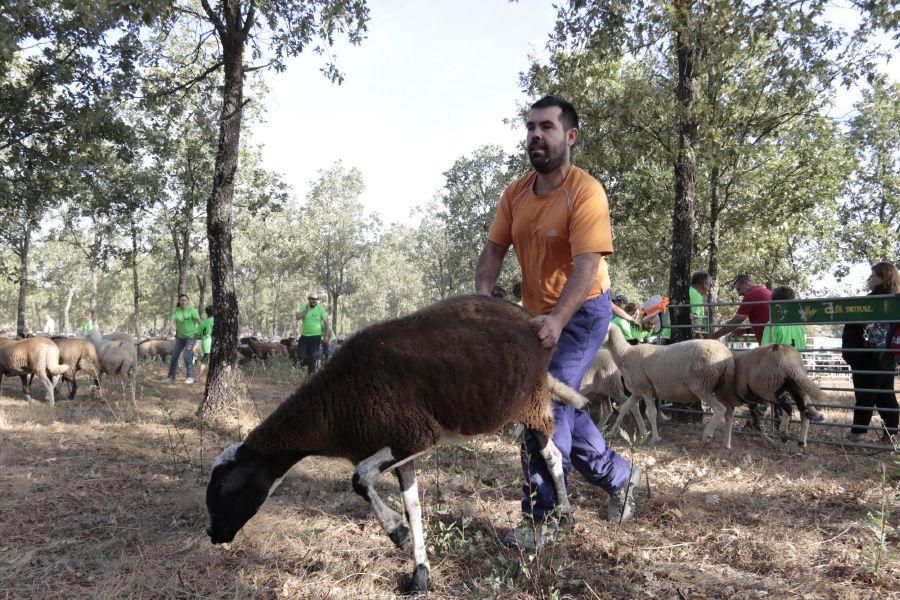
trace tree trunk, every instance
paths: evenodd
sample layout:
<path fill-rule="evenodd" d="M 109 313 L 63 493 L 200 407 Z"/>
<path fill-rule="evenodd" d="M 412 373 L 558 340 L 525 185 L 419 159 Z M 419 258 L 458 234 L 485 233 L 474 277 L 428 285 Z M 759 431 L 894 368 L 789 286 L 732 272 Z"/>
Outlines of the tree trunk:
<path fill-rule="evenodd" d="M 70 314 L 71 306 L 75 291 L 75 286 L 71 285 L 67 292 L 66 299 L 63 311 L 63 327 L 62 331 L 64 334 L 68 334 L 72 331 L 70 319 Z"/>
<path fill-rule="evenodd" d="M 138 267 L 138 247 L 137 228 L 136 224 L 132 219 L 131 224 L 132 258 L 131 262 L 133 285 L 133 304 L 134 332 L 138 340 L 141 336 L 140 315 L 140 306 L 141 296 L 139 284 Z"/>
<path fill-rule="evenodd" d="M 20 262 L 19 269 L 19 286 L 17 308 L 17 335 L 24 336 L 26 332 L 26 310 L 28 278 L 28 263 L 30 248 L 31 229 L 27 220 L 23 227 L 23 235 L 19 255 Z"/>
<path fill-rule="evenodd" d="M 339 315 L 338 308 L 338 302 L 339 296 L 335 295 L 332 302 L 332 318 L 331 322 L 332 330 L 333 335 L 337 336 L 336 335 L 338 324 L 338 319 Z"/>
<path fill-rule="evenodd" d="M 198 310 L 202 310 L 205 306 L 206 280 L 206 271 L 203 275 L 196 275 L 198 287 Z M 208 272 L 208 264 L 206 270 Z"/>
<path fill-rule="evenodd" d="M 93 259 L 90 268 L 90 280 L 91 284 L 90 291 L 90 316 L 92 329 L 98 327 L 97 318 L 97 287 L 98 289 L 97 266 Z"/>
<path fill-rule="evenodd" d="M 719 251 L 720 229 L 719 217 L 721 210 L 719 192 L 719 165 L 713 165 L 710 174 L 710 226 L 708 271 L 711 279 L 711 284 L 708 294 L 707 300 L 711 305 L 717 302 L 719 287 Z M 710 305 L 707 315 L 711 322 L 715 323 L 719 322 L 717 311 Z"/>
<path fill-rule="evenodd" d="M 232 247 L 233 201 L 235 172 L 237 168 L 242 110 L 243 62 L 244 41 L 239 1 L 223 2 L 224 31 L 220 31 L 224 64 L 224 86 L 219 138 L 212 189 L 207 204 L 207 227 L 213 302 L 217 309 L 214 325 L 213 344 L 204 398 L 198 408 L 198 413 L 201 417 L 214 415 L 228 408 L 235 380 L 239 308 L 235 292 Z"/>
<path fill-rule="evenodd" d="M 180 258 L 178 286 L 178 295 L 187 294 L 187 276 L 191 263 L 191 252 L 190 233 L 192 225 L 193 207 L 192 201 L 186 201 L 183 209 L 182 220 L 183 229 L 180 233 L 182 250 Z"/>
<path fill-rule="evenodd" d="M 698 127 L 697 118 L 697 105 L 699 98 L 699 80 L 695 68 L 697 50 L 694 38 L 694 18 L 691 0 L 676 0 L 675 28 L 678 75 L 678 85 L 677 94 L 680 105 L 678 151 L 674 167 L 675 185 L 675 201 L 673 213 L 672 253 L 670 269 L 669 291 L 672 304 L 688 305 L 691 268 L 695 198 L 695 151 Z M 689 307 L 673 309 L 673 324 L 686 326 L 672 330 L 673 341 L 682 341 L 691 338 Z"/>

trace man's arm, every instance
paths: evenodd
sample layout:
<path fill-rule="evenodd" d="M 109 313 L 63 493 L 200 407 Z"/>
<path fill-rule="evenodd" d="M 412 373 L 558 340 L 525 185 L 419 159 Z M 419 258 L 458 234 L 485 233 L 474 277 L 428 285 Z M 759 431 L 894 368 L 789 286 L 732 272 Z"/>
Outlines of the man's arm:
<path fill-rule="evenodd" d="M 537 316 L 532 321 L 541 325 L 538 334 L 544 347 L 551 348 L 556 345 L 562 330 L 572 316 L 584 302 L 587 295 L 595 281 L 602 254 L 598 253 L 586 253 L 578 255 L 573 258 L 574 268 L 563 289 L 561 296 L 550 314 Z"/>
<path fill-rule="evenodd" d="M 621 307 L 617 305 L 613 304 L 612 307 L 612 312 L 617 316 L 624 320 L 632 323 L 636 323 L 635 319 L 630 315 Z"/>
<path fill-rule="evenodd" d="M 502 265 L 509 247 L 496 244 L 488 240 L 485 245 L 478 259 L 475 272 L 475 288 L 476 294 L 490 296 L 501 271 Z"/>
<path fill-rule="evenodd" d="M 726 325 L 707 336 L 707 339 L 718 339 L 727 335 L 738 329 L 740 324 L 746 320 L 747 316 L 739 313 L 737 313 L 730 319 Z"/>

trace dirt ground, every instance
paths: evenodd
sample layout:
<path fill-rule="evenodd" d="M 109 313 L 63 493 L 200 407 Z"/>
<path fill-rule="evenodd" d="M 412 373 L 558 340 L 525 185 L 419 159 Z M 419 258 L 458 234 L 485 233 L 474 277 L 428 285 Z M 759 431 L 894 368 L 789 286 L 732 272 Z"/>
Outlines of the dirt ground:
<path fill-rule="evenodd" d="M 143 365 L 139 379 L 136 416 L 129 417 L 121 386 L 111 385 L 104 400 L 90 399 L 86 380 L 75 402 L 59 401 L 54 412 L 42 401 L 28 408 L 15 381 L 5 381 L 0 394 L 0 598 L 393 598 L 412 569 L 410 552 L 394 548 L 366 504 L 350 489 L 351 464 L 315 457 L 301 462 L 228 548 L 211 546 L 205 534 L 204 490 L 213 458 L 277 405 L 295 385 L 289 370 L 245 374 L 246 394 L 235 417 L 201 431 L 193 415 L 202 393 L 202 385 L 164 384 L 162 366 Z M 573 474 L 569 488 L 576 516 L 575 529 L 560 543 L 532 558 L 504 548 L 498 540 L 518 518 L 521 479 L 517 443 L 508 431 L 461 446 L 437 450 L 418 464 L 432 574 L 430 598 L 804 598 L 899 598 L 897 453 L 814 445 L 803 451 L 794 443 L 768 445 L 756 437 L 737 435 L 731 452 L 702 444 L 697 424 L 663 424 L 660 445 L 635 447 L 634 458 L 646 474 L 639 493 L 640 518 L 621 527 L 603 521 L 608 496 Z M 889 555 L 877 557 L 876 524 L 883 501 L 894 508 L 887 521 Z M 395 478 L 386 476 L 379 482 L 395 506 L 400 506 Z M 841 437 L 847 429 L 813 430 L 810 437 Z M 829 402 L 852 401 L 848 395 L 830 394 Z M 614 439 L 613 447 L 628 455 L 624 440 Z M 825 411 L 831 419 L 846 419 L 848 415 Z"/>

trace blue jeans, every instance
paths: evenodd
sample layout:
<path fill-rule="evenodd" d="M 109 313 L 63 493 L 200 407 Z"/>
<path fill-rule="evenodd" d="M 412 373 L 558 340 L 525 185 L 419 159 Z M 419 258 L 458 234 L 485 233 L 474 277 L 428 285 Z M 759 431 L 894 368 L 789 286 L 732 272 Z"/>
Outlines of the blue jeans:
<path fill-rule="evenodd" d="M 318 362 L 321 354 L 321 346 L 322 336 L 302 336 L 298 339 L 297 356 L 301 364 L 307 365 L 309 375 L 313 374 L 317 369 Z"/>
<path fill-rule="evenodd" d="M 177 374 L 178 366 L 178 360 L 183 351 L 185 365 L 187 372 L 187 378 L 194 378 L 193 350 L 196 340 L 193 338 L 181 338 L 177 337 L 174 345 L 171 356 L 168 377 L 173 380 Z"/>
<path fill-rule="evenodd" d="M 625 459 L 609 448 L 587 411 L 553 402 L 555 429 L 552 439 L 562 454 L 564 470 L 567 476 L 573 466 L 590 483 L 612 493 L 626 486 L 630 475 L 630 465 Z M 611 303 L 608 292 L 585 302 L 573 316 L 563 329 L 549 366 L 548 372 L 574 389 L 579 389 L 581 380 L 601 346 L 611 319 Z M 538 450 L 537 439 L 527 430 L 521 454 L 523 471 L 526 481 L 523 490 L 522 510 L 524 515 L 533 517 L 536 522 L 542 521 L 556 506 L 557 500 L 554 486 L 546 465 Z"/>

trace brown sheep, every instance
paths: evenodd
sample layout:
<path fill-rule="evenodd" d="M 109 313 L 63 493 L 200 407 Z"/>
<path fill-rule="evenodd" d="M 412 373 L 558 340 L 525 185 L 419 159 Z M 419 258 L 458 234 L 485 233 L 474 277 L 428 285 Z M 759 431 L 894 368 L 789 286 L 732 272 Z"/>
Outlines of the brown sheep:
<path fill-rule="evenodd" d="M 734 353 L 735 372 L 734 377 L 734 391 L 738 399 L 747 403 L 775 403 L 777 394 L 784 390 L 790 392 L 799 410 L 801 421 L 800 446 L 806 446 L 809 424 L 807 405 L 821 398 L 822 392 L 808 376 L 800 353 L 793 347 L 781 344 L 774 344 Z M 781 421 L 781 433 L 785 434 L 789 419 L 784 417 Z"/>
<path fill-rule="evenodd" d="M 101 369 L 99 360 L 94 345 L 85 339 L 69 338 L 54 338 L 54 342 L 59 349 L 59 362 L 69 367 L 61 378 L 69 384 L 69 400 L 73 399 L 77 392 L 77 382 L 75 377 L 76 371 L 85 370 L 89 375 L 97 391 L 101 391 L 100 377 Z"/>
<path fill-rule="evenodd" d="M 274 356 L 280 356 L 287 357 L 289 356 L 287 347 L 279 343 L 274 343 L 262 342 L 250 339 L 247 344 L 257 358 L 265 360 Z"/>
<path fill-rule="evenodd" d="M 61 374 L 66 372 L 69 366 L 60 364 L 59 357 L 59 351 L 55 343 L 46 337 L 34 337 L 16 341 L 4 339 L 0 342 L 0 384 L 4 375 L 17 376 L 21 377 L 23 392 L 29 405 L 33 402 L 29 392 L 30 383 L 27 375 L 33 375 L 47 388 L 49 405 L 55 406 L 54 388 Z"/>
<path fill-rule="evenodd" d="M 348 339 L 339 352 L 250 433 L 243 443 L 227 448 L 215 462 L 207 490 L 208 533 L 214 544 L 230 542 L 268 497 L 271 487 L 300 459 L 313 455 L 344 457 L 356 465 L 352 479 L 353 489 L 370 503 L 391 541 L 402 547 L 409 532 L 398 513 L 383 503 L 373 484 L 379 473 L 396 468 L 413 540 L 414 570 L 406 591 L 426 591 L 429 572 L 413 459 L 438 444 L 458 443 L 479 434 L 493 432 L 511 420 L 532 430 L 542 445 L 541 452 L 552 475 L 562 518 L 570 517 L 571 508 L 567 500 L 560 452 L 552 442 L 553 422 L 550 391 L 566 402 L 581 407 L 586 399 L 547 375 L 550 350 L 543 348 L 529 321 L 530 313 L 512 303 L 484 296 L 464 296 L 444 300 L 411 315 L 371 326 Z"/>
<path fill-rule="evenodd" d="M 136 349 L 138 357 L 144 359 L 156 360 L 158 358 L 163 361 L 167 359 L 171 353 L 175 343 L 175 339 L 160 339 L 150 338 L 143 340 L 137 344 Z"/>

